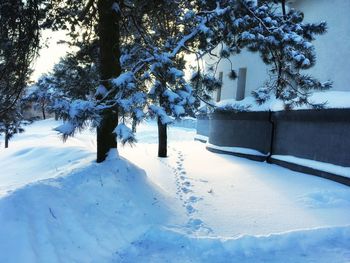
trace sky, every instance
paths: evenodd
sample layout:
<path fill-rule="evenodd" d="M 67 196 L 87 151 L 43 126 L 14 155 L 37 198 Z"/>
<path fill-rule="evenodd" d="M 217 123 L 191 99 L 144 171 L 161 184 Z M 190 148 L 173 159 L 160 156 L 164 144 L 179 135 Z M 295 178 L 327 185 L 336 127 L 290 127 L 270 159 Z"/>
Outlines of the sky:
<path fill-rule="evenodd" d="M 36 81 L 42 74 L 50 71 L 53 67 L 59 60 L 59 59 L 65 55 L 69 48 L 66 44 L 57 44 L 58 41 L 66 39 L 65 31 L 52 32 L 51 30 L 44 30 L 42 36 L 42 41 L 46 41 L 44 40 L 47 39 L 47 47 L 42 48 L 39 52 L 39 57 L 34 61 L 33 66 L 34 71 L 31 77 L 31 80 Z"/>

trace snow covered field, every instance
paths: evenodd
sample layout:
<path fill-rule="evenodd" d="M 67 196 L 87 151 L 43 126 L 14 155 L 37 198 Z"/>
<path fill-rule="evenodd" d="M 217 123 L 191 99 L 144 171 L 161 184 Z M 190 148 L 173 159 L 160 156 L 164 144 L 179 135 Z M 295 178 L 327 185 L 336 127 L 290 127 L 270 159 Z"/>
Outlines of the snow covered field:
<path fill-rule="evenodd" d="M 95 153 L 94 133 L 87 131 L 69 140 L 64 144 L 52 129 L 59 125 L 54 120 L 35 122 L 22 134 L 13 139 L 8 150 L 0 149 L 0 262 L 215 262 L 350 262 L 350 188 L 321 178 L 290 171 L 280 167 L 207 151 L 204 144 L 194 141 L 195 130 L 183 128 L 170 128 L 169 158 L 157 159 L 157 136 L 155 123 L 147 123 L 140 126 L 138 135 L 139 143 L 132 148 L 128 146 L 119 149 L 119 153 L 113 152 L 107 161 L 99 165 L 94 163 Z"/>

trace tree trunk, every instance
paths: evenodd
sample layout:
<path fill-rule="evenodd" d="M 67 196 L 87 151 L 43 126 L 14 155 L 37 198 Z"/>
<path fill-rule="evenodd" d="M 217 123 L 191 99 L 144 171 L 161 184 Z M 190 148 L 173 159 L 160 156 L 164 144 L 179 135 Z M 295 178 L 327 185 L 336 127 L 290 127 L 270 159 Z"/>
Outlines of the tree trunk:
<path fill-rule="evenodd" d="M 278 65 L 278 70 L 277 81 L 276 96 L 274 96 L 278 99 L 280 98 L 281 94 L 282 90 L 283 92 L 282 81 L 282 65 L 279 64 L 281 63 L 277 63 Z"/>
<path fill-rule="evenodd" d="M 115 0 L 98 0 L 97 4 L 98 8 L 99 21 L 98 23 L 99 49 L 100 74 L 101 84 L 105 86 L 107 90 L 111 88 L 108 80 L 112 78 L 120 75 L 121 71 L 119 60 L 120 54 L 120 37 L 119 28 L 120 14 L 118 14 L 111 8 Z M 107 154 L 111 148 L 116 148 L 117 146 L 116 138 L 112 133 L 118 123 L 118 111 L 108 110 L 102 115 L 102 119 L 97 131 L 97 162 L 103 162 L 106 158 Z"/>
<path fill-rule="evenodd" d="M 8 148 L 9 142 L 9 137 L 7 129 L 5 132 L 5 148 Z"/>
<path fill-rule="evenodd" d="M 286 16 L 286 5 L 285 0 L 281 0 L 282 10 L 283 17 L 285 20 Z"/>
<path fill-rule="evenodd" d="M 160 117 L 159 116 L 157 120 L 158 124 L 158 157 L 167 157 L 167 124 L 163 124 Z"/>
<path fill-rule="evenodd" d="M 42 114 L 44 121 L 46 118 L 45 112 L 45 108 L 43 105 L 42 108 Z"/>
<path fill-rule="evenodd" d="M 158 134 L 158 157 L 163 157 L 161 158 L 167 157 L 167 124 L 163 124 L 160 117 L 157 118 Z M 159 105 L 162 106 L 164 104 L 162 95 L 160 95 L 159 101 Z M 163 84 L 164 88 L 166 86 L 164 82 Z"/>

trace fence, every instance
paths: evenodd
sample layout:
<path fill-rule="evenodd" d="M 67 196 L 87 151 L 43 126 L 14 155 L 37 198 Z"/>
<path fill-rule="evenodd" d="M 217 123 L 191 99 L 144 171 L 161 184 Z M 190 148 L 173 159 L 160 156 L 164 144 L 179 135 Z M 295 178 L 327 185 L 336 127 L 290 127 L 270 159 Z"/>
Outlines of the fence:
<path fill-rule="evenodd" d="M 204 116 L 197 116 L 197 133 L 208 137 L 207 149 L 216 152 L 226 153 L 261 161 L 266 161 L 280 165 L 296 171 L 313 174 L 350 185 L 350 109 L 325 109 L 321 110 L 306 110 L 271 112 L 216 112 L 209 115 L 209 119 Z"/>

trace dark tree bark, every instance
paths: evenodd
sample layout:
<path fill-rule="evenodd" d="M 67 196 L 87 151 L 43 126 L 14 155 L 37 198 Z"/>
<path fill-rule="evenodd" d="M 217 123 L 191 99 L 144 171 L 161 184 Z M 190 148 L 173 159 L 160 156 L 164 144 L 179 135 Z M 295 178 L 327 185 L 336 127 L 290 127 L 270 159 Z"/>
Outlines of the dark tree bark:
<path fill-rule="evenodd" d="M 158 157 L 167 157 L 167 124 L 163 124 L 161 121 L 160 117 L 158 117 L 158 153 Z"/>
<path fill-rule="evenodd" d="M 9 135 L 7 129 L 5 132 L 5 139 L 4 137 L 5 141 L 5 148 L 8 148 L 9 142 Z"/>
<path fill-rule="evenodd" d="M 285 0 L 281 0 L 282 9 L 282 13 L 284 18 L 286 17 L 286 5 Z"/>
<path fill-rule="evenodd" d="M 99 51 L 100 73 L 101 84 L 105 86 L 108 91 L 110 87 L 108 80 L 121 74 L 121 69 L 119 61 L 120 53 L 120 35 L 119 28 L 120 14 L 118 14 L 111 8 L 115 0 L 98 0 L 98 11 L 99 19 L 98 30 L 100 53 Z M 107 110 L 102 116 L 102 119 L 100 125 L 97 130 L 97 162 L 103 162 L 106 158 L 107 154 L 111 148 L 117 148 L 117 143 L 113 131 L 118 123 L 118 111 Z"/>
<path fill-rule="evenodd" d="M 167 157 L 167 124 L 163 124 L 160 117 L 157 118 L 158 134 L 158 157 L 162 157 L 163 158 Z M 161 95 L 159 100 L 161 107 L 163 104 L 163 99 Z"/>
<path fill-rule="evenodd" d="M 44 121 L 46 118 L 45 112 L 45 108 L 43 105 L 42 108 L 42 114 Z"/>

